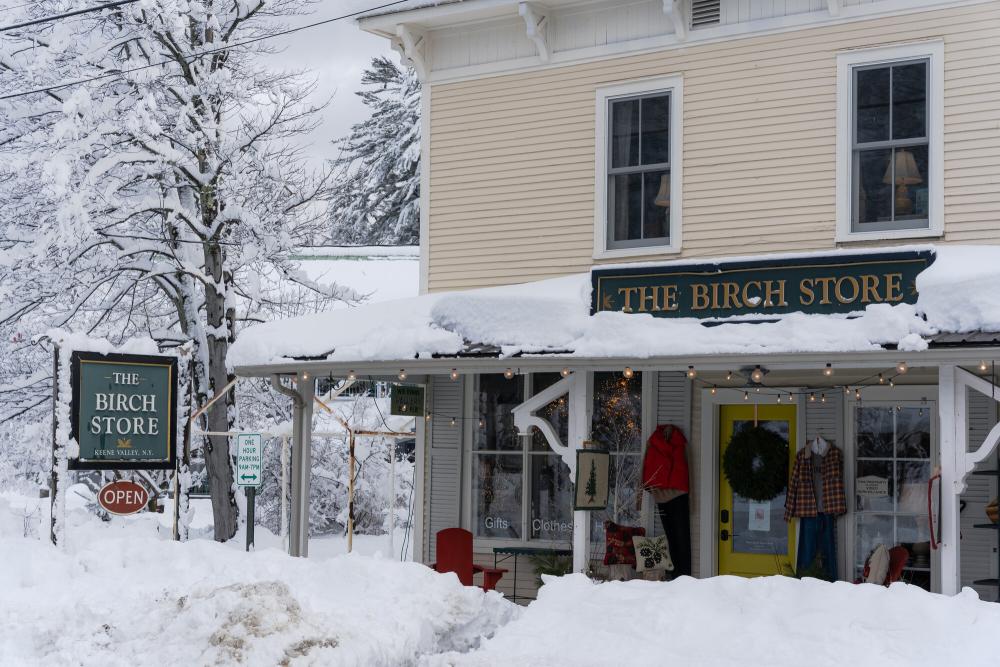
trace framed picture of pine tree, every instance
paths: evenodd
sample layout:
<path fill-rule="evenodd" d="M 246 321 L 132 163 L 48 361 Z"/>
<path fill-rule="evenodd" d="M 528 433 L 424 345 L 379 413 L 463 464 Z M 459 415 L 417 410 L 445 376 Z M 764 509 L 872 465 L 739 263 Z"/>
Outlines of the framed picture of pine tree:
<path fill-rule="evenodd" d="M 609 493 L 610 453 L 605 450 L 584 449 L 577 451 L 574 510 L 598 510 L 607 508 Z"/>

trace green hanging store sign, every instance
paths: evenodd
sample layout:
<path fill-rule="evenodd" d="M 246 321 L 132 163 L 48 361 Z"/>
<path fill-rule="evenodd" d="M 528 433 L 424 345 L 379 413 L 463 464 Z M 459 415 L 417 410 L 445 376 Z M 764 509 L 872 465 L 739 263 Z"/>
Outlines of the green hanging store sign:
<path fill-rule="evenodd" d="M 929 250 L 833 255 L 775 260 L 755 260 L 696 264 L 677 264 L 655 267 L 596 268 L 592 270 L 592 297 L 591 314 L 604 311 L 643 313 L 656 317 L 715 319 L 721 320 L 748 315 L 779 315 L 794 312 L 821 314 L 850 313 L 863 310 L 870 304 L 915 304 L 917 299 L 916 276 L 933 262 L 934 254 Z"/>
<path fill-rule="evenodd" d="M 177 358 L 172 357 L 74 352 L 71 357 L 70 373 L 72 390 L 71 409 L 71 436 L 79 445 L 79 457 L 69 459 L 69 469 L 174 469 L 176 457 Z"/>

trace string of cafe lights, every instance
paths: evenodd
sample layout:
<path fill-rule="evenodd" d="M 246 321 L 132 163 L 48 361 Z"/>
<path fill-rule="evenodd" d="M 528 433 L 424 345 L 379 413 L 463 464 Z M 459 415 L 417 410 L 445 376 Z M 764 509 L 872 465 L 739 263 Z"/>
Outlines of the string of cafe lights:
<path fill-rule="evenodd" d="M 909 367 L 906 361 L 900 361 L 891 369 L 886 369 L 844 384 L 819 385 L 793 391 L 782 391 L 767 387 L 762 383 L 768 371 L 760 365 L 756 365 L 747 376 L 747 381 L 742 384 L 725 385 L 721 386 L 698 377 L 698 373 L 693 365 L 689 365 L 686 374 L 688 379 L 708 389 L 714 395 L 721 389 L 743 389 L 743 401 L 750 401 L 751 393 L 775 397 L 777 403 L 793 404 L 798 396 L 805 396 L 809 402 L 827 403 L 827 391 L 842 390 L 847 397 L 853 393 L 856 401 L 862 401 L 862 389 L 869 387 L 882 387 L 895 388 L 897 379 L 908 372 Z M 477 421 L 479 428 L 485 428 L 485 419 L 481 417 L 468 417 L 432 412 L 425 412 L 424 419 L 429 422 L 435 417 L 446 419 L 450 426 L 457 426 L 458 422 Z M 979 372 L 995 374 L 995 361 L 981 360 L 978 365 Z M 825 378 L 833 377 L 835 373 L 832 363 L 826 363 L 821 372 Z M 624 379 L 633 379 L 636 371 L 627 365 L 622 372 Z M 511 380 L 519 374 L 512 368 L 508 367 L 503 372 L 504 378 Z M 460 380 L 462 374 L 455 367 L 448 373 L 452 381 Z M 400 369 L 397 377 L 400 382 L 405 382 L 409 376 L 405 369 Z M 730 383 L 740 373 L 728 370 L 725 379 Z M 351 369 L 346 378 L 350 382 L 357 381 L 358 375 Z M 573 370 L 566 366 L 559 373 L 564 378 L 572 374 Z M 898 412 L 902 406 L 898 404 L 894 407 Z M 329 381 L 335 381 L 331 373 Z M 927 402 L 923 398 L 922 405 Z"/>

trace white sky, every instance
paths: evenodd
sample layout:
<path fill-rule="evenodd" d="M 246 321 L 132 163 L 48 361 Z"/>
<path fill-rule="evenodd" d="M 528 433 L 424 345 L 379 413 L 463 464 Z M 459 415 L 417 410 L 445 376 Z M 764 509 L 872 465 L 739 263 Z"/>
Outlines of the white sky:
<path fill-rule="evenodd" d="M 273 40 L 274 46 L 285 49 L 274 57 L 274 65 L 283 69 L 305 69 L 318 79 L 317 100 L 335 96 L 324 112 L 323 122 L 317 129 L 307 149 L 311 157 L 318 163 L 335 156 L 336 150 L 330 141 L 346 135 L 351 125 L 366 117 L 366 109 L 354 92 L 359 89 L 361 74 L 374 56 L 388 54 L 398 63 L 398 56 L 391 50 L 388 41 L 361 31 L 354 19 L 345 19 Z M 387 0 L 323 0 L 315 5 L 315 13 L 309 16 L 294 17 L 286 22 L 290 25 L 302 25 L 383 4 Z"/>

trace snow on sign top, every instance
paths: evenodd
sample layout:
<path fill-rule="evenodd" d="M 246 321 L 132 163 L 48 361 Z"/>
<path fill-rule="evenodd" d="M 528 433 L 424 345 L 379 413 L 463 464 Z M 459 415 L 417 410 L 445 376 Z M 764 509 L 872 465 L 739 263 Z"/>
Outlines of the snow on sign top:
<path fill-rule="evenodd" d="M 404 360 L 459 353 L 469 342 L 497 346 L 505 357 L 520 352 L 549 352 L 574 357 L 601 358 L 638 358 L 689 355 L 867 351 L 891 344 L 908 351 L 926 350 L 931 335 L 975 331 L 1000 331 L 1000 246 L 916 246 L 897 250 L 932 251 L 936 261 L 916 276 L 917 303 L 873 303 L 852 313 L 749 315 L 743 321 L 708 327 L 698 318 L 661 319 L 644 313 L 600 312 L 590 316 L 591 278 L 589 273 L 512 286 L 432 294 L 256 325 L 243 331 L 229 353 L 228 362 L 231 368 L 282 362 L 305 358 L 349 362 Z M 755 260 L 852 256 L 865 252 L 835 252 L 756 256 Z M 684 260 L 655 264 L 661 268 L 693 264 Z M 727 262 L 746 258 L 727 258 L 713 261 Z M 713 259 L 698 259 L 697 264 L 711 263 Z"/>

